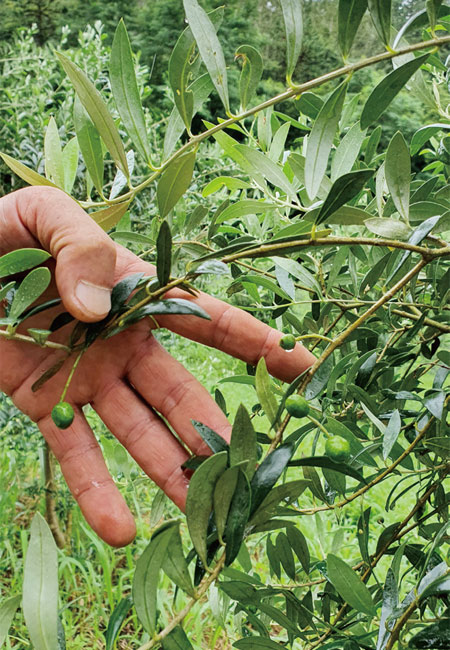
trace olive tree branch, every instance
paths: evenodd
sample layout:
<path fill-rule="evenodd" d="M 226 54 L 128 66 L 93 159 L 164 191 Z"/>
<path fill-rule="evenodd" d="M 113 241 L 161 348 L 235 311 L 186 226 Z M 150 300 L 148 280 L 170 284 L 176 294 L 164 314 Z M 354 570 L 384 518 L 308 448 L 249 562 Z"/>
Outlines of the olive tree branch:
<path fill-rule="evenodd" d="M 422 258 L 416 265 L 377 301 L 343 331 L 333 341 L 311 367 L 305 376 L 297 391 L 301 395 L 306 387 L 320 367 L 333 352 L 337 348 L 345 342 L 349 335 L 363 323 L 374 313 L 387 302 L 404 286 L 427 265 L 428 259 Z M 283 421 L 277 431 L 271 443 L 268 453 L 274 450 L 281 441 L 284 432 L 290 419 L 289 413 Z"/>
<path fill-rule="evenodd" d="M 424 494 L 417 502 L 405 519 L 400 523 L 393 536 L 389 539 L 375 556 L 361 577 L 362 582 L 366 582 L 373 570 L 380 560 L 383 557 L 390 545 L 398 539 L 400 531 L 404 529 L 412 518 L 423 506 L 432 494 L 441 483 L 441 479 L 432 484 Z M 334 632 L 328 629 L 322 636 L 310 645 L 310 649 L 318 647 Z M 345 603 L 338 612 L 333 623 L 334 628 L 337 622 L 342 619 L 347 609 L 347 603 Z M 433 416 L 425 426 L 420 435 L 425 435 L 425 434 L 434 418 Z M 410 613 L 405 620 L 412 614 Z M 414 611 L 415 607 L 411 610 Z M 403 615 L 400 620 L 405 616 Z"/>
<path fill-rule="evenodd" d="M 265 109 L 317 87 L 325 83 L 344 76 L 348 76 L 357 71 L 387 60 L 423 49 L 435 48 L 450 43 L 450 36 L 440 37 L 412 44 L 397 50 L 386 51 L 355 63 L 349 64 L 301 84 L 293 86 L 274 97 L 237 115 L 232 116 L 202 133 L 193 136 L 182 146 L 156 169 L 150 176 L 128 192 L 110 201 L 104 201 L 96 203 L 84 203 L 82 207 L 97 207 L 114 205 L 132 199 L 155 180 L 171 163 L 187 151 L 212 135 L 229 127 L 236 123 L 244 120 Z"/>
<path fill-rule="evenodd" d="M 185 617 L 193 607 L 205 594 L 211 585 L 218 577 L 225 563 L 225 552 L 219 559 L 213 570 L 201 582 L 195 594 L 182 610 L 172 619 L 166 627 L 149 641 L 138 648 L 138 650 L 149 650 L 160 645 L 160 643 L 176 626 L 182 622 Z"/>
<path fill-rule="evenodd" d="M 0 329 L 0 336 L 6 339 L 11 340 L 30 343 L 36 345 L 40 347 L 45 347 L 53 349 L 61 350 L 67 352 L 72 352 L 71 348 L 65 345 L 51 341 L 47 341 L 40 343 L 30 336 L 19 334 L 15 332 L 11 333 L 6 330 Z"/>

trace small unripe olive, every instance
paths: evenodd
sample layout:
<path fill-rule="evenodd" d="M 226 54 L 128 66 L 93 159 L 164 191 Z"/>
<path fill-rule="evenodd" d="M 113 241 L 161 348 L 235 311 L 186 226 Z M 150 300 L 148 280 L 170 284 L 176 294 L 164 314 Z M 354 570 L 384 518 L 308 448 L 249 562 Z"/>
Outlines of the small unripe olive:
<path fill-rule="evenodd" d="M 65 429 L 69 427 L 72 423 L 74 418 L 74 411 L 72 406 L 67 402 L 60 402 L 53 407 L 51 414 L 52 419 L 56 426 L 61 429 Z"/>
<path fill-rule="evenodd" d="M 296 342 L 295 336 L 291 334 L 287 334 L 280 339 L 279 342 L 280 347 L 285 350 L 291 350 L 295 348 Z"/>
<path fill-rule="evenodd" d="M 336 435 L 331 437 L 327 439 L 325 446 L 325 452 L 328 457 L 335 462 L 341 462 L 345 463 L 349 460 L 351 456 L 350 449 L 350 445 L 348 441 L 340 436 Z"/>
<path fill-rule="evenodd" d="M 306 416 L 309 412 L 310 408 L 308 403 L 306 399 L 300 395 L 294 394 L 287 397 L 285 404 L 286 409 L 290 415 L 296 418 L 301 418 Z"/>

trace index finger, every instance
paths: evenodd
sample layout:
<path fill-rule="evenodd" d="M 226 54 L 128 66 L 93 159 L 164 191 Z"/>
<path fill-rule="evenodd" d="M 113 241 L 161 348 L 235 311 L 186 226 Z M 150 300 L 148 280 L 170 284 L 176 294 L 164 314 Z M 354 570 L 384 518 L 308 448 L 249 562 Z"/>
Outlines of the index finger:
<path fill-rule="evenodd" d="M 203 308 L 212 317 L 210 321 L 192 317 L 170 317 L 158 318 L 158 322 L 179 334 L 196 341 L 223 351 L 252 365 L 256 365 L 260 358 L 264 357 L 269 371 L 274 376 L 284 381 L 291 381 L 314 363 L 315 359 L 314 355 L 298 342 L 293 350 L 288 351 L 281 348 L 279 342 L 283 334 L 277 330 L 263 323 L 248 313 L 202 292 L 199 297 L 194 299 L 190 295 L 188 298 Z M 170 292 L 171 297 L 176 292 Z M 183 291 L 183 298 L 187 297 Z"/>

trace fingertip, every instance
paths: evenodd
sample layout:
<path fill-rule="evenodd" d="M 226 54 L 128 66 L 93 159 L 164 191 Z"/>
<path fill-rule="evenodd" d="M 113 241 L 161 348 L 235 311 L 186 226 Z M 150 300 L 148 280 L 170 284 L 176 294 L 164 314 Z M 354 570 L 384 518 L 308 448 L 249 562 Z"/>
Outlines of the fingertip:
<path fill-rule="evenodd" d="M 122 503 L 110 504 L 108 508 L 96 512 L 92 519 L 85 511 L 86 518 L 89 524 L 102 540 L 113 547 L 122 547 L 127 545 L 133 541 L 136 535 L 136 525 L 132 515 L 124 501 Z"/>

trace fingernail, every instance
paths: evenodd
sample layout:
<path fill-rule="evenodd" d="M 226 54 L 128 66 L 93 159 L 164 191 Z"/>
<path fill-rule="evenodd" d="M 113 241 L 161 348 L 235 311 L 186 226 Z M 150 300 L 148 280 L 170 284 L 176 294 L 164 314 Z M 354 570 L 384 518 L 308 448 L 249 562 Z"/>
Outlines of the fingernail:
<path fill-rule="evenodd" d="M 75 291 L 75 296 L 83 308 L 89 315 L 98 317 L 99 319 L 105 316 L 111 310 L 111 291 L 108 289 L 83 280 L 81 280 L 77 285 Z"/>

